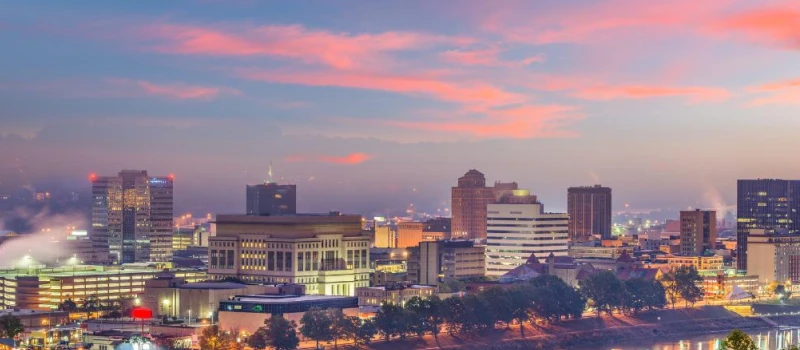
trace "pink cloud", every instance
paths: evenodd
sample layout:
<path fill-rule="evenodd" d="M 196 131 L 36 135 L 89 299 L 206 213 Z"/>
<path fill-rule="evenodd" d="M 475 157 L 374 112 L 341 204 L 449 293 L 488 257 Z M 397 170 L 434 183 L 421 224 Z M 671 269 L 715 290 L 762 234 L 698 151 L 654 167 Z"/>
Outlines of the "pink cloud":
<path fill-rule="evenodd" d="M 598 36 L 620 30 L 626 30 L 637 34 L 643 30 L 683 29 L 691 28 L 713 16 L 721 9 L 726 7 L 732 0 L 697 1 L 687 0 L 676 0 L 667 2 L 630 0 L 595 1 L 585 6 L 566 6 L 544 10 L 536 9 L 537 14 L 531 19 L 529 14 L 533 9 L 522 9 L 533 2 L 523 2 L 522 5 L 494 9 L 480 20 L 480 26 L 485 32 L 496 34 L 509 41 L 516 42 L 538 44 L 567 43 L 581 43 L 595 40 Z"/>
<path fill-rule="evenodd" d="M 533 63 L 540 63 L 545 61 L 545 57 L 542 55 L 531 56 L 519 61 L 504 61 L 499 57 L 503 50 L 496 47 L 467 50 L 449 50 L 441 53 L 439 56 L 443 61 L 450 63 L 468 66 L 513 67 L 517 67 L 529 65 Z"/>
<path fill-rule="evenodd" d="M 731 95 L 726 89 L 713 87 L 702 87 L 694 86 L 684 87 L 662 86 L 640 85 L 622 85 L 618 86 L 593 86 L 578 88 L 571 93 L 572 96 L 589 100 L 642 99 L 664 97 L 685 97 L 691 102 L 720 102 L 729 99 Z"/>
<path fill-rule="evenodd" d="M 491 106 L 505 105 L 524 102 L 525 97 L 519 94 L 509 92 L 490 84 L 481 82 L 451 82 L 441 78 L 437 73 L 402 74 L 331 71 L 273 71 L 247 69 L 236 72 L 239 76 L 249 79 L 277 83 L 316 86 L 326 86 L 377 90 L 408 94 L 429 96 L 443 101 L 467 104 L 477 104 Z"/>
<path fill-rule="evenodd" d="M 735 14 L 720 21 L 711 27 L 712 31 L 723 34 L 734 31 L 744 34 L 748 39 L 756 42 L 795 50 L 800 49 L 800 8 L 779 8 L 759 8 Z"/>
<path fill-rule="evenodd" d="M 142 80 L 114 79 L 107 79 L 106 82 L 113 85 L 126 88 L 133 89 L 132 94 L 138 94 L 142 93 L 147 95 L 167 97 L 168 98 L 184 100 L 213 100 L 222 94 L 240 94 L 241 92 L 235 89 L 224 87 L 199 86 L 180 83 L 166 84 L 160 84 Z"/>
<path fill-rule="evenodd" d="M 449 120 L 443 119 L 424 121 L 390 121 L 386 123 L 391 126 L 415 130 L 451 133 L 476 138 L 523 138 L 562 137 L 575 136 L 574 132 L 562 129 L 583 118 L 583 114 L 573 107 L 554 105 L 550 106 L 522 105 L 521 106 L 505 109 L 489 111 L 486 115 L 478 119 L 472 119 L 462 118 L 458 120 Z"/>
<path fill-rule="evenodd" d="M 351 153 L 343 156 L 323 155 L 313 155 L 295 154 L 286 156 L 283 160 L 286 162 L 294 163 L 301 162 L 313 162 L 349 165 L 360 164 L 374 158 L 370 155 L 365 153 L 355 152 L 357 153 Z"/>
<path fill-rule="evenodd" d="M 461 37 L 452 37 L 411 32 L 386 32 L 374 34 L 352 34 L 308 29 L 300 25 L 247 27 L 227 28 L 223 29 L 184 25 L 165 24 L 149 26 L 141 30 L 141 36 L 157 42 L 149 48 L 159 52 L 178 54 L 225 56 L 269 56 L 301 60 L 306 63 L 322 64 L 339 69 L 346 69 L 361 66 L 365 64 L 385 64 L 385 53 L 431 47 L 437 45 L 453 45 L 458 46 L 472 43 L 472 39 Z"/>
<path fill-rule="evenodd" d="M 762 95 L 762 97 L 755 98 L 748 103 L 748 106 L 779 105 L 800 105 L 800 79 L 793 79 L 790 80 L 775 82 L 752 87 L 747 89 L 749 92 Z"/>

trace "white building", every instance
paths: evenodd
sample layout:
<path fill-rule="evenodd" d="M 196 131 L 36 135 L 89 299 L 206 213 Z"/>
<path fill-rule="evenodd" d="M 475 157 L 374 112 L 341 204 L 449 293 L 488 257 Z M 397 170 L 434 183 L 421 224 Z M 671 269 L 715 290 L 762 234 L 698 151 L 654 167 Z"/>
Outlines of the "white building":
<path fill-rule="evenodd" d="M 486 259 L 486 276 L 500 276 L 522 264 L 534 253 L 541 260 L 553 253 L 554 257 L 568 256 L 568 213 L 544 213 L 542 204 L 532 201 L 528 204 L 489 204 L 487 208 L 487 236 Z"/>
<path fill-rule="evenodd" d="M 800 281 L 800 236 L 796 235 L 766 235 L 763 230 L 758 229 L 756 230 L 751 230 L 747 238 L 747 275 L 758 275 L 760 284 L 768 284 L 774 281 L 781 283 L 789 282 L 795 284 Z"/>
<path fill-rule="evenodd" d="M 216 236 L 209 238 L 209 276 L 214 279 L 235 278 L 250 283 L 288 283 L 304 285 L 308 294 L 355 296 L 355 288 L 369 286 L 370 280 L 369 275 L 370 271 L 369 256 L 370 237 L 361 232 L 361 216 L 332 214 L 314 214 L 267 216 L 243 215 L 218 215 L 216 219 Z"/>

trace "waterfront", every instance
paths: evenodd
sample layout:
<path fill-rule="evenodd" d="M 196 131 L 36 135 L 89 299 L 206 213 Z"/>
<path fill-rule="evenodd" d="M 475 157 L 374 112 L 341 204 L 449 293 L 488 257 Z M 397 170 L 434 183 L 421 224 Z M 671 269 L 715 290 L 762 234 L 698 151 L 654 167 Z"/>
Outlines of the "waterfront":
<path fill-rule="evenodd" d="M 722 341 L 729 332 L 718 333 L 701 335 L 672 340 L 639 341 L 634 343 L 622 344 L 614 346 L 590 347 L 580 348 L 580 350 L 712 350 L 719 349 Z M 759 350 L 779 350 L 787 348 L 790 344 L 796 344 L 800 343 L 800 328 L 783 329 L 777 329 L 747 332 L 757 343 Z"/>

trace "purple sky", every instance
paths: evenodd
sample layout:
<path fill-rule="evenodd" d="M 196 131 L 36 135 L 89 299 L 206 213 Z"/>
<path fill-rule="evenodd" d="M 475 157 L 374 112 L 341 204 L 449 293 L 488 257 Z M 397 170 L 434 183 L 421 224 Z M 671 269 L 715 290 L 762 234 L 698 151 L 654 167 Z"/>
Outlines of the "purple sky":
<path fill-rule="evenodd" d="M 112 174 L 123 168 L 146 169 L 153 174 L 175 173 L 178 210 L 198 213 L 244 211 L 244 184 L 263 181 L 270 161 L 278 178 L 298 184 L 301 211 L 340 210 L 368 214 L 386 209 L 401 209 L 411 203 L 426 211 L 449 204 L 449 189 L 467 169 L 478 168 L 491 180 L 514 181 L 538 194 L 548 210 L 565 210 L 567 186 L 600 183 L 613 187 L 615 209 L 635 209 L 713 207 L 733 204 L 736 178 L 758 177 L 798 178 L 800 140 L 800 1 L 502 1 L 250 1 L 197 0 L 160 2 L 47 2 L 25 1 L 3 3 L 0 25 L 0 184 L 57 182 L 88 189 L 87 173 Z"/>

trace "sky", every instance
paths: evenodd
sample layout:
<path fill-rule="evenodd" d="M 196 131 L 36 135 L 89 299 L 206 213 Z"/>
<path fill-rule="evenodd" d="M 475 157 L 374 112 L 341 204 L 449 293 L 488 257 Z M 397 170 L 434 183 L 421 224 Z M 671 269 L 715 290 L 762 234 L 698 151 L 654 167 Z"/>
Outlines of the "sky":
<path fill-rule="evenodd" d="M 176 210 L 198 213 L 244 212 L 244 184 L 264 181 L 271 162 L 275 181 L 298 184 L 298 210 L 309 212 L 336 210 L 369 214 L 405 209 L 410 204 L 426 212 L 449 206 L 450 188 L 470 168 L 481 170 L 489 181 L 515 181 L 538 195 L 548 211 L 565 211 L 567 186 L 602 184 L 613 188 L 615 210 L 722 208 L 734 204 L 736 178 L 799 178 L 800 120 L 800 2 L 712 0 L 514 1 L 441 0 L 333 1 L 182 0 L 168 1 L 30 1 L 0 1 L 0 185 L 66 186 L 89 189 L 88 173 L 111 175 L 122 169 L 146 169 L 152 174 L 176 174 Z"/>

